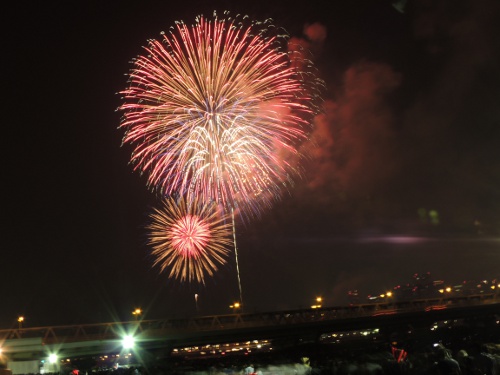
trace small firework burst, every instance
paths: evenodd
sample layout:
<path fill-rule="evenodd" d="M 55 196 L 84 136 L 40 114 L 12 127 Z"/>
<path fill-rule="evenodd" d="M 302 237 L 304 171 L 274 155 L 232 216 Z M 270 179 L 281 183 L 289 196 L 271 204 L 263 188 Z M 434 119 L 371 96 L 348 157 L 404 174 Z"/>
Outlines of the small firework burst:
<path fill-rule="evenodd" d="M 154 258 L 154 266 L 159 266 L 162 273 L 169 270 L 169 277 L 177 279 L 183 282 L 198 282 L 204 284 L 205 276 L 213 276 L 219 265 L 225 265 L 231 243 L 231 225 L 230 218 L 217 210 L 215 204 L 200 204 L 197 200 L 187 204 L 184 199 L 175 200 L 171 198 L 164 200 L 161 208 L 156 208 L 150 216 L 151 221 L 147 228 L 149 232 L 149 243 L 152 247 L 152 254 Z"/>

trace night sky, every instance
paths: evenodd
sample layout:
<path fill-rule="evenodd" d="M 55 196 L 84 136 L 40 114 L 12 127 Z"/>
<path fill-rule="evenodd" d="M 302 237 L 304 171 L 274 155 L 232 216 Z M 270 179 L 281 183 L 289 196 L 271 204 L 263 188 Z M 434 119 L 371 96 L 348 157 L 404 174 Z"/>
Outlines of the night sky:
<path fill-rule="evenodd" d="M 147 319 L 200 314 L 230 313 L 229 305 L 239 298 L 235 257 L 203 286 L 177 283 L 153 268 L 144 227 L 152 207 L 158 205 L 158 197 L 146 187 L 146 180 L 129 165 L 130 149 L 121 145 L 119 92 L 125 88 L 131 59 L 141 53 L 149 38 L 157 38 L 179 19 L 191 24 L 197 15 L 227 10 L 259 19 L 271 18 L 314 53 L 316 66 L 326 85 L 324 112 L 316 118 L 310 142 L 302 145 L 304 174 L 274 207 L 252 222 L 237 225 L 239 264 L 245 311 L 284 310 L 310 306 L 318 295 L 323 296 L 326 305 L 345 304 L 347 290 L 358 289 L 363 296 L 410 281 L 412 274 L 430 271 L 434 278 L 451 282 L 500 276 L 500 22 L 500 3 L 496 0 L 402 0 L 394 4 L 385 0 L 236 1 L 39 1 L 27 0 L 2 7 L 2 116 L 1 273 L 0 328 L 16 327 L 18 315 L 24 315 L 26 327 L 130 320 L 132 310 L 141 306 Z M 194 295 L 199 294 L 197 312 Z"/>

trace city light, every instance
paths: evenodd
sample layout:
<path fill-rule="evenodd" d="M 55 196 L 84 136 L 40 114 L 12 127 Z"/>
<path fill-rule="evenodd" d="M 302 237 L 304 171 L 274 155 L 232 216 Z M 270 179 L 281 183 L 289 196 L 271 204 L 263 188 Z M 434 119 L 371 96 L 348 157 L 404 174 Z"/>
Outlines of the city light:
<path fill-rule="evenodd" d="M 136 319 L 137 320 L 142 314 L 142 309 L 140 308 L 136 308 L 132 313 L 132 315 L 134 315 Z"/>
<path fill-rule="evenodd" d="M 134 315 L 138 315 L 142 314 L 142 310 L 141 308 L 137 308 L 131 313 Z"/>
<path fill-rule="evenodd" d="M 322 297 L 316 297 L 315 301 L 318 303 L 313 305 L 310 307 L 313 309 L 321 308 L 322 306 L 322 301 L 323 301 Z"/>
<path fill-rule="evenodd" d="M 234 302 L 233 304 L 228 307 L 234 311 L 232 312 L 236 312 L 241 309 L 241 304 L 238 302 Z"/>
<path fill-rule="evenodd" d="M 49 357 L 49 362 L 52 363 L 56 363 L 58 358 L 56 354 L 50 354 Z"/>
<path fill-rule="evenodd" d="M 122 340 L 122 345 L 124 349 L 131 349 L 134 347 L 135 343 L 135 339 L 134 337 L 130 335 L 126 335 Z"/>

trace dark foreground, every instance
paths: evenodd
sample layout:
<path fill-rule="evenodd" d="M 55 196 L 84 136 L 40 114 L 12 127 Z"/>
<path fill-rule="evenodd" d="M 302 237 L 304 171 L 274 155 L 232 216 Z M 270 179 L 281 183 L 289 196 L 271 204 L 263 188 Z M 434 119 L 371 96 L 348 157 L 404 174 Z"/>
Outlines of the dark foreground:
<path fill-rule="evenodd" d="M 148 368 L 130 369 L 126 371 L 150 373 L 154 375 L 171 374 L 247 374 L 252 373 L 263 375 L 337 374 L 341 375 L 370 374 L 432 374 L 495 375 L 500 374 L 500 310 L 498 315 L 472 322 L 454 321 L 440 326 L 417 330 L 410 326 L 397 332 L 385 332 L 375 337 L 359 337 L 338 342 L 319 340 L 315 342 L 288 342 L 274 343 L 273 349 L 265 352 L 246 352 L 214 357 L 169 356 L 161 359 Z"/>
<path fill-rule="evenodd" d="M 266 348 L 247 350 L 227 351 L 223 353 L 214 354 L 201 348 L 194 350 L 168 350 L 161 352 L 135 352 L 135 363 L 127 366 L 110 366 L 104 367 L 98 363 L 98 357 L 76 358 L 62 368 L 58 375 L 159 375 L 223 375 L 238 374 L 277 375 L 381 375 L 385 374 L 476 375 L 500 375 L 500 311 L 487 317 L 439 322 L 430 327 L 416 328 L 411 325 L 372 335 L 354 334 L 350 333 L 323 335 L 314 341 L 305 342 L 300 339 L 280 341 L 272 341 Z"/>

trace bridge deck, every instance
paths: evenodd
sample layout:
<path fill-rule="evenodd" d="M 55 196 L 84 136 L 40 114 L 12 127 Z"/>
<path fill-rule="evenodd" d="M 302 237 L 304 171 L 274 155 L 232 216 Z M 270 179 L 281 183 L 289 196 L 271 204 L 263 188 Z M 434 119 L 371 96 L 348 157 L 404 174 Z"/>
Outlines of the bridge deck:
<path fill-rule="evenodd" d="M 228 340 L 253 339 L 271 339 L 293 335 L 307 335 L 318 338 L 321 334 L 340 330 L 369 328 L 374 326 L 411 324 L 430 324 L 435 321 L 460 317 L 466 318 L 480 314 L 500 314 L 500 295 L 495 293 L 451 298 L 440 298 L 387 303 L 366 304 L 273 312 L 249 313 L 192 317 L 105 323 L 6 329 L 0 330 L 0 343 L 3 348 L 3 353 L 13 356 L 23 352 L 29 352 L 36 356 L 56 348 L 67 355 L 94 352 L 98 354 L 117 347 L 125 334 L 134 333 L 141 344 L 146 346 L 199 345 L 206 343 L 222 343 Z"/>

